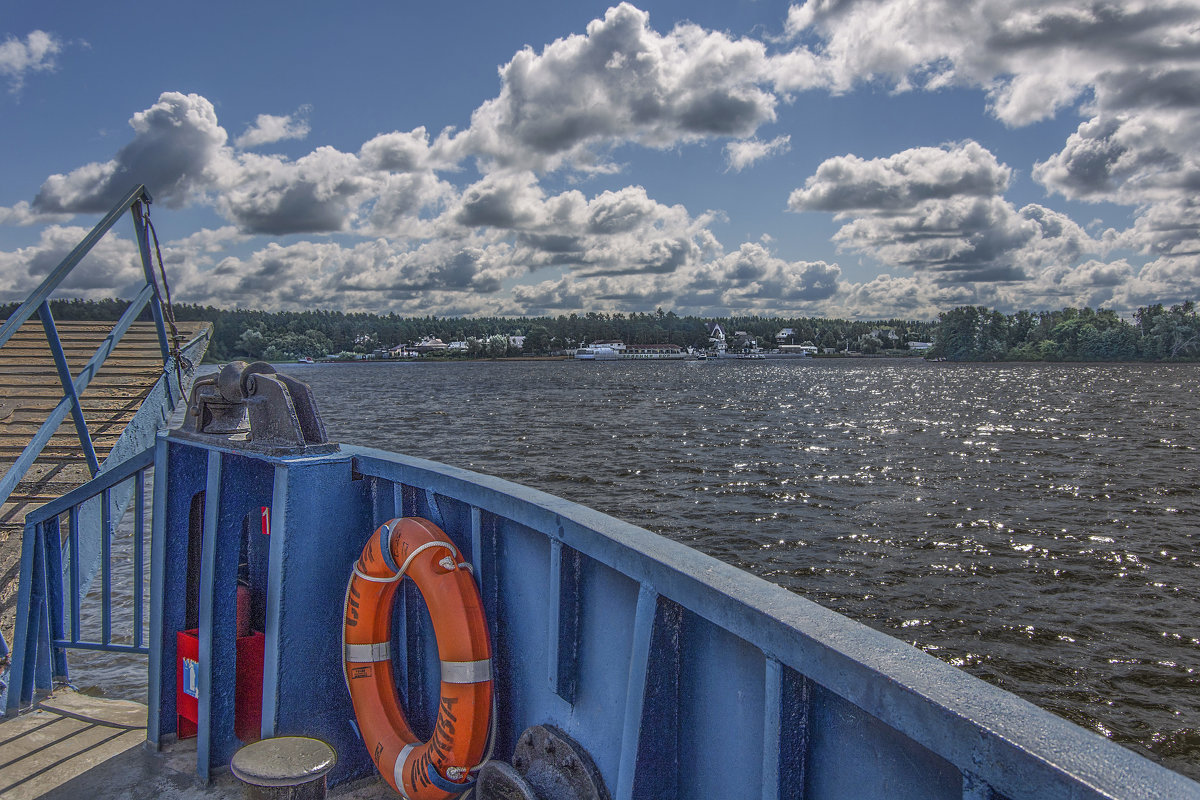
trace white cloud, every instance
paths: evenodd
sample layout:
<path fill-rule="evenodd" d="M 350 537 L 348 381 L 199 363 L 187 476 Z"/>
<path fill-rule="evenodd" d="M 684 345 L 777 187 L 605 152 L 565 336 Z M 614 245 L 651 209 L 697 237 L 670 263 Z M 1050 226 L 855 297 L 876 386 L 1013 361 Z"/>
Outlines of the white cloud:
<path fill-rule="evenodd" d="M 73 270 L 59 287 L 55 296 L 100 299 L 115 296 L 133 297 L 145 280 L 139 253 L 134 243 L 111 232 L 93 247 L 86 257 L 83 268 Z M 90 231 L 85 227 L 52 225 L 41 231 L 38 243 L 9 252 L 0 252 L 0 283 L 5 301 L 23 300 L 75 247 Z"/>
<path fill-rule="evenodd" d="M 232 143 L 207 98 L 170 91 L 130 120 L 134 136 L 113 158 L 47 178 L 33 202 L 0 209 L 0 224 L 65 221 L 71 213 L 101 213 L 139 181 L 167 205 L 208 204 L 229 224 L 169 247 L 196 301 L 229 304 L 258 291 L 267 307 L 284 307 L 309 294 L 356 307 L 499 310 L 673 307 L 727 313 L 844 313 L 850 316 L 931 315 L 948 304 L 1093 303 L 1200 290 L 1200 211 L 1192 198 L 1200 182 L 1200 1 L 1076 3 L 1071 0 L 811 0 L 788 11 L 788 48 L 684 24 L 659 33 L 645 13 L 626 3 L 610 9 L 582 33 L 519 52 L 499 70 L 500 92 L 477 108 L 466 131 L 432 134 L 423 127 L 379 134 L 351 153 L 323 146 L 295 159 L 245 149 L 308 135 L 307 106 L 287 116 L 261 115 Z M 869 82 L 901 92 L 971 86 L 985 93 L 989 111 L 1008 125 L 1023 125 L 1073 107 L 1088 117 L 1057 152 L 1034 166 L 1032 175 L 1050 190 L 1075 200 L 1118 202 L 1136 209 L 1132 226 L 1091 237 L 1067 216 L 1037 203 L 1018 208 L 1004 198 L 1014 171 L 975 141 L 914 148 L 877 160 L 847 155 L 825 160 L 788 199 L 791 210 L 830 212 L 841 225 L 834 239 L 842 249 L 876 259 L 890 274 L 859 282 L 846 281 L 838 264 L 781 258 L 759 243 L 725 251 L 710 229 L 716 214 L 659 203 L 637 185 L 594 193 L 546 190 L 543 175 L 552 170 L 612 171 L 611 153 L 629 143 L 657 149 L 723 139 L 728 170 L 740 171 L 790 148 L 790 137 L 756 138 L 787 93 L 805 90 L 848 91 Z M 0 43 L 0 74 L 16 84 L 32 70 L 52 68 L 61 44 L 46 34 Z M 499 290 L 540 270 L 546 280 L 508 294 Z M 1146 266 L 1108 258 L 1116 247 L 1145 255 Z M 254 235 L 293 237 L 246 254 Z M 480 176 L 450 181 L 473 158 Z M 302 234 L 336 234 L 312 243 L 294 241 Z"/>
<path fill-rule="evenodd" d="M 8 35 L 0 43 L 0 75 L 8 78 L 11 92 L 18 92 L 23 86 L 25 77 L 29 72 L 50 71 L 56 67 L 55 57 L 62 51 L 62 43 L 55 35 L 40 30 L 34 30 L 26 36 L 24 41 Z"/>
<path fill-rule="evenodd" d="M 1126 231 L 1106 232 L 1103 244 L 1161 256 L 1128 280 L 1142 287 L 1156 286 L 1170 292 L 1200 288 L 1200 272 L 1191 255 L 1200 252 L 1200 229 L 1192 200 L 1200 181 L 1200 61 L 1200 3 L 1195 0 L 1125 0 L 1121 2 L 998 0 L 812 0 L 790 8 L 785 32 L 802 45 L 772 60 L 773 76 L 780 91 L 820 87 L 841 93 L 867 82 L 887 83 L 897 91 L 932 90 L 953 86 L 978 88 L 986 92 L 990 113 L 1010 126 L 1030 124 L 1073 106 L 1086 117 L 1059 152 L 1034 165 L 1033 176 L 1049 190 L 1074 199 L 1132 206 L 1135 223 Z M 882 250 L 887 223 L 877 217 L 842 231 L 844 245 Z M 992 205 L 987 231 L 994 233 L 1006 217 L 1010 228 L 1014 214 Z M 1023 262 L 1017 247 L 1013 264 L 1036 283 L 1038 259 Z M 1029 241 L 1039 248 L 1047 241 L 1042 231 Z M 816 198 L 792 194 L 812 209 Z M 968 236 L 957 253 L 973 252 Z M 1133 298 L 1138 292 L 1117 292 L 1114 297 Z M 905 233 L 904 225 L 893 225 L 891 233 Z M 892 250 L 910 249 L 901 241 Z"/>
<path fill-rule="evenodd" d="M 839 213 L 857 210 L 877 212 L 910 210 L 923 201 L 969 196 L 986 198 L 1000 194 L 1007 188 L 1011 175 L 1010 168 L 997 162 L 993 154 L 974 141 L 939 147 L 923 147 L 906 150 L 886 158 L 866 160 L 852 154 L 828 159 L 819 166 L 815 174 L 807 179 L 804 188 L 793 191 L 789 199 L 789 207 L 796 211 L 815 210 Z"/>
<path fill-rule="evenodd" d="M 246 131 L 233 142 L 235 146 L 243 149 L 290 139 L 304 139 L 310 131 L 310 125 L 307 118 L 312 108 L 306 105 L 297 110 L 294 114 L 281 116 L 259 113 L 254 124 L 247 127 Z"/>
<path fill-rule="evenodd" d="M 21 201 L 10 207 L 0 207 L 0 225 L 10 225 L 27 226 L 35 224 L 62 223 L 70 220 L 74 215 L 69 213 L 63 214 L 38 213 L 28 201 Z"/>
<path fill-rule="evenodd" d="M 738 172 L 764 158 L 786 152 L 790 149 L 790 135 L 781 135 L 767 142 L 763 142 L 757 139 L 742 140 L 727 143 L 725 147 L 728 168 Z"/>
<path fill-rule="evenodd" d="M 215 110 L 208 100 L 198 95 L 167 92 L 150 108 L 135 114 L 129 122 L 135 133 L 133 140 L 119 151 L 114 159 L 104 163 L 92 162 L 64 175 L 52 175 L 44 182 L 33 203 L 34 210 L 45 213 L 104 213 L 138 183 L 147 185 L 156 201 L 165 201 L 168 206 L 177 207 L 192 201 L 219 181 L 221 174 L 227 174 L 233 166 L 226 145 L 227 133 L 218 124 Z"/>
<path fill-rule="evenodd" d="M 1067 216 L 1033 203 L 1019 210 L 1002 198 L 1012 172 L 979 144 L 970 141 L 936 148 L 913 148 L 885 158 L 866 160 L 851 155 L 828 159 L 790 196 L 789 207 L 796 211 L 829 211 L 845 223 L 833 237 L 841 247 L 870 255 L 881 264 L 935 274 L 939 283 L 1029 281 L 1049 264 L 1075 262 L 1085 252 L 1096 252 L 1102 247 Z"/>
<path fill-rule="evenodd" d="M 752 39 L 736 39 L 689 24 L 680 25 L 664 36 L 650 28 L 649 15 L 624 2 L 588 25 L 586 35 L 575 35 L 553 42 L 538 53 L 527 47 L 500 69 L 501 93 L 474 111 L 470 128 L 453 140 L 462 156 L 477 156 L 492 164 L 510 168 L 553 169 L 566 163 L 577 169 L 603 168 L 604 150 L 628 141 L 659 148 L 712 137 L 751 135 L 761 124 L 774 120 L 776 97 L 757 85 L 766 80 L 767 61 L 763 44 Z"/>
<path fill-rule="evenodd" d="M 35 214 L 101 213 L 107 210 L 139 181 L 146 184 L 155 200 L 173 207 L 205 201 L 247 233 L 279 234 L 345 232 L 360 224 L 370 234 L 402 231 L 423 208 L 444 202 L 449 187 L 428 168 L 418 166 L 401 178 L 389 168 L 395 165 L 395 141 L 406 140 L 419 160 L 433 164 L 438 158 L 428 154 L 423 128 L 410 134 L 393 133 L 364 144 L 363 155 L 344 153 L 330 147 L 320 147 L 294 161 L 278 155 L 235 152 L 227 143 L 227 132 L 219 125 L 213 104 L 200 95 L 165 92 L 153 106 L 132 116 L 133 139 L 110 161 L 89 163 L 67 174 L 52 175 L 44 182 L 30 209 Z M 30 213 L 16 206 L 6 214 L 19 222 Z"/>
<path fill-rule="evenodd" d="M 1135 73 L 1165 73 L 1180 67 L 1195 68 L 1198 56 L 1200 8 L 1194 0 L 1131 0 L 1082 4 L 1071 0 L 885 0 L 874 2 L 849 2 L 841 0 L 814 0 L 790 8 L 785 31 L 795 38 L 817 35 L 819 44 L 796 51 L 815 63 L 793 74 L 777 69 L 776 82 L 783 91 L 818 86 L 842 92 L 864 81 L 887 80 L 900 91 L 960 86 L 981 88 L 988 92 L 992 113 L 1007 123 L 1020 126 L 1049 116 L 1094 90 L 1101 105 Z"/>

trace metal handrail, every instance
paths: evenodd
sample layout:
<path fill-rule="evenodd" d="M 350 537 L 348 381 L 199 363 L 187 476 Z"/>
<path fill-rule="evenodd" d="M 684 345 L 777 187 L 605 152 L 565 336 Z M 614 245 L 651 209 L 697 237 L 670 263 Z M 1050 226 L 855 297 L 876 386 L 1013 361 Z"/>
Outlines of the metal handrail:
<path fill-rule="evenodd" d="M 170 351 L 160 302 L 150 303 L 151 298 L 159 300 L 159 290 L 154 278 L 143 208 L 151 203 L 151 198 L 144 185 L 138 185 L 117 204 L 43 281 L 0 327 L 0 347 L 6 345 L 18 329 L 36 314 L 40 317 L 64 393 L 63 397 L 16 460 L 0 479 L 0 503 L 6 501 L 69 413 L 73 418 L 80 444 L 93 476 L 99 472 L 100 467 L 83 414 L 80 396 L 123 336 L 145 307 L 150 304 L 165 364 Z M 72 376 L 53 318 L 48 298 L 85 256 L 127 210 L 132 214 L 145 280 L 139 293 L 78 375 Z"/>
<path fill-rule="evenodd" d="M 142 654 L 149 653 L 143 624 L 145 620 L 145 478 L 154 461 L 153 445 L 123 462 L 118 466 L 26 515 L 6 713 L 15 713 L 32 702 L 35 688 L 46 691 L 68 679 L 66 649 Z M 131 643 L 113 641 L 111 540 L 117 521 L 114 511 L 122 505 L 111 496 L 119 485 L 134 480 L 133 574 L 131 624 Z M 89 516 L 85 504 L 98 500 L 101 534 L 101 628 L 99 640 L 89 640 L 81 634 L 81 588 L 86 577 L 82 577 L 79 533 L 82 517 Z M 65 538 L 61 532 L 61 521 L 65 515 L 68 529 Z M 68 563 L 64 570 L 64 539 L 67 546 Z"/>

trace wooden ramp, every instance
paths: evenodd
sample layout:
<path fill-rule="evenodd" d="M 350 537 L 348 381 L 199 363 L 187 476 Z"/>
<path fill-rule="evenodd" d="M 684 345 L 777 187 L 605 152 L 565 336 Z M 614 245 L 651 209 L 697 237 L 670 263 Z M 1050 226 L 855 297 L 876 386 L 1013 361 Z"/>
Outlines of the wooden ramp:
<path fill-rule="evenodd" d="M 25 477 L 0 508 L 0 630 L 11 644 L 24 517 L 27 512 L 85 483 L 91 477 L 72 417 L 68 415 Z M 21 327 L 0 351 L 0 475 L 7 471 L 64 395 L 41 323 L 34 318 Z M 154 324 L 135 323 L 116 346 L 80 398 L 98 461 L 102 464 L 161 376 L 163 361 Z M 112 322 L 55 322 L 72 375 L 76 377 L 112 329 Z M 184 343 L 197 341 L 200 359 L 211 331 L 210 322 L 182 322 L 177 326 Z"/>

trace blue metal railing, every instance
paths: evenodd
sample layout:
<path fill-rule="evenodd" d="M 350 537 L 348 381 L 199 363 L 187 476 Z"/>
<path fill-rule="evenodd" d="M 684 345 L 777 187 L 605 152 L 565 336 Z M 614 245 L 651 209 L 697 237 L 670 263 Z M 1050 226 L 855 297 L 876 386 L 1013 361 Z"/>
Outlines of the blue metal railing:
<path fill-rule="evenodd" d="M 146 473 L 153 465 L 153 446 L 128 459 L 115 468 L 27 515 L 25 524 L 15 630 L 6 713 L 13 713 L 32 702 L 35 689 L 49 691 L 55 683 L 69 679 L 65 650 L 71 649 L 147 655 L 148 651 L 145 628 L 145 501 Z M 134 519 L 133 525 L 132 600 L 129 615 L 129 642 L 113 639 L 113 566 L 112 541 L 122 503 L 114 494 L 131 481 L 133 485 Z M 100 631 L 98 639 L 87 639 L 82 631 L 82 598 L 86 555 L 81 550 L 80 527 L 97 519 L 101 530 L 101 559 Z M 65 537 L 61 531 L 64 517 L 68 526 Z"/>
<path fill-rule="evenodd" d="M 58 372 L 64 395 L 0 481 L 0 504 L 10 496 L 68 414 L 72 415 L 81 447 L 92 475 L 99 472 L 100 467 L 83 414 L 80 397 L 125 333 L 149 302 L 165 363 L 170 352 L 164 319 L 153 271 L 145 210 L 152 200 L 143 185 L 138 185 L 112 209 L 11 315 L 0 327 L 0 347 L 5 346 L 20 327 L 37 313 L 40 319 Z M 72 376 L 51 312 L 49 297 L 84 257 L 127 210 L 131 213 L 145 278 L 144 285 L 109 334 L 77 376 Z"/>

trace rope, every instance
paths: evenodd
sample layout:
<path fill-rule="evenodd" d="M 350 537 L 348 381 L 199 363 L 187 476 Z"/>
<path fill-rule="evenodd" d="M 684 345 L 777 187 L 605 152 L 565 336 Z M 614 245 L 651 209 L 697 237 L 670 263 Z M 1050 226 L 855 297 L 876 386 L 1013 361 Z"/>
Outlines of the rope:
<path fill-rule="evenodd" d="M 181 399 L 186 400 L 183 382 L 183 371 L 190 373 L 194 370 L 194 364 L 182 354 L 181 337 L 177 327 L 162 255 L 156 231 L 150 217 L 149 204 L 141 204 L 143 221 L 152 238 L 163 291 L 159 299 L 165 322 L 169 325 L 171 342 L 169 348 L 169 355 L 173 358 L 177 382 Z M 151 270 L 151 279 L 153 280 L 153 270 Z"/>
<path fill-rule="evenodd" d="M 453 555 L 458 555 L 457 549 L 451 543 L 444 541 L 432 541 L 423 544 L 414 549 L 408 556 L 396 574 L 388 578 L 380 578 L 367 575 L 359 570 L 357 560 L 354 565 L 354 574 L 368 581 L 379 583 L 392 583 L 402 579 L 415 557 L 425 550 L 435 547 L 440 547 L 450 550 Z"/>

